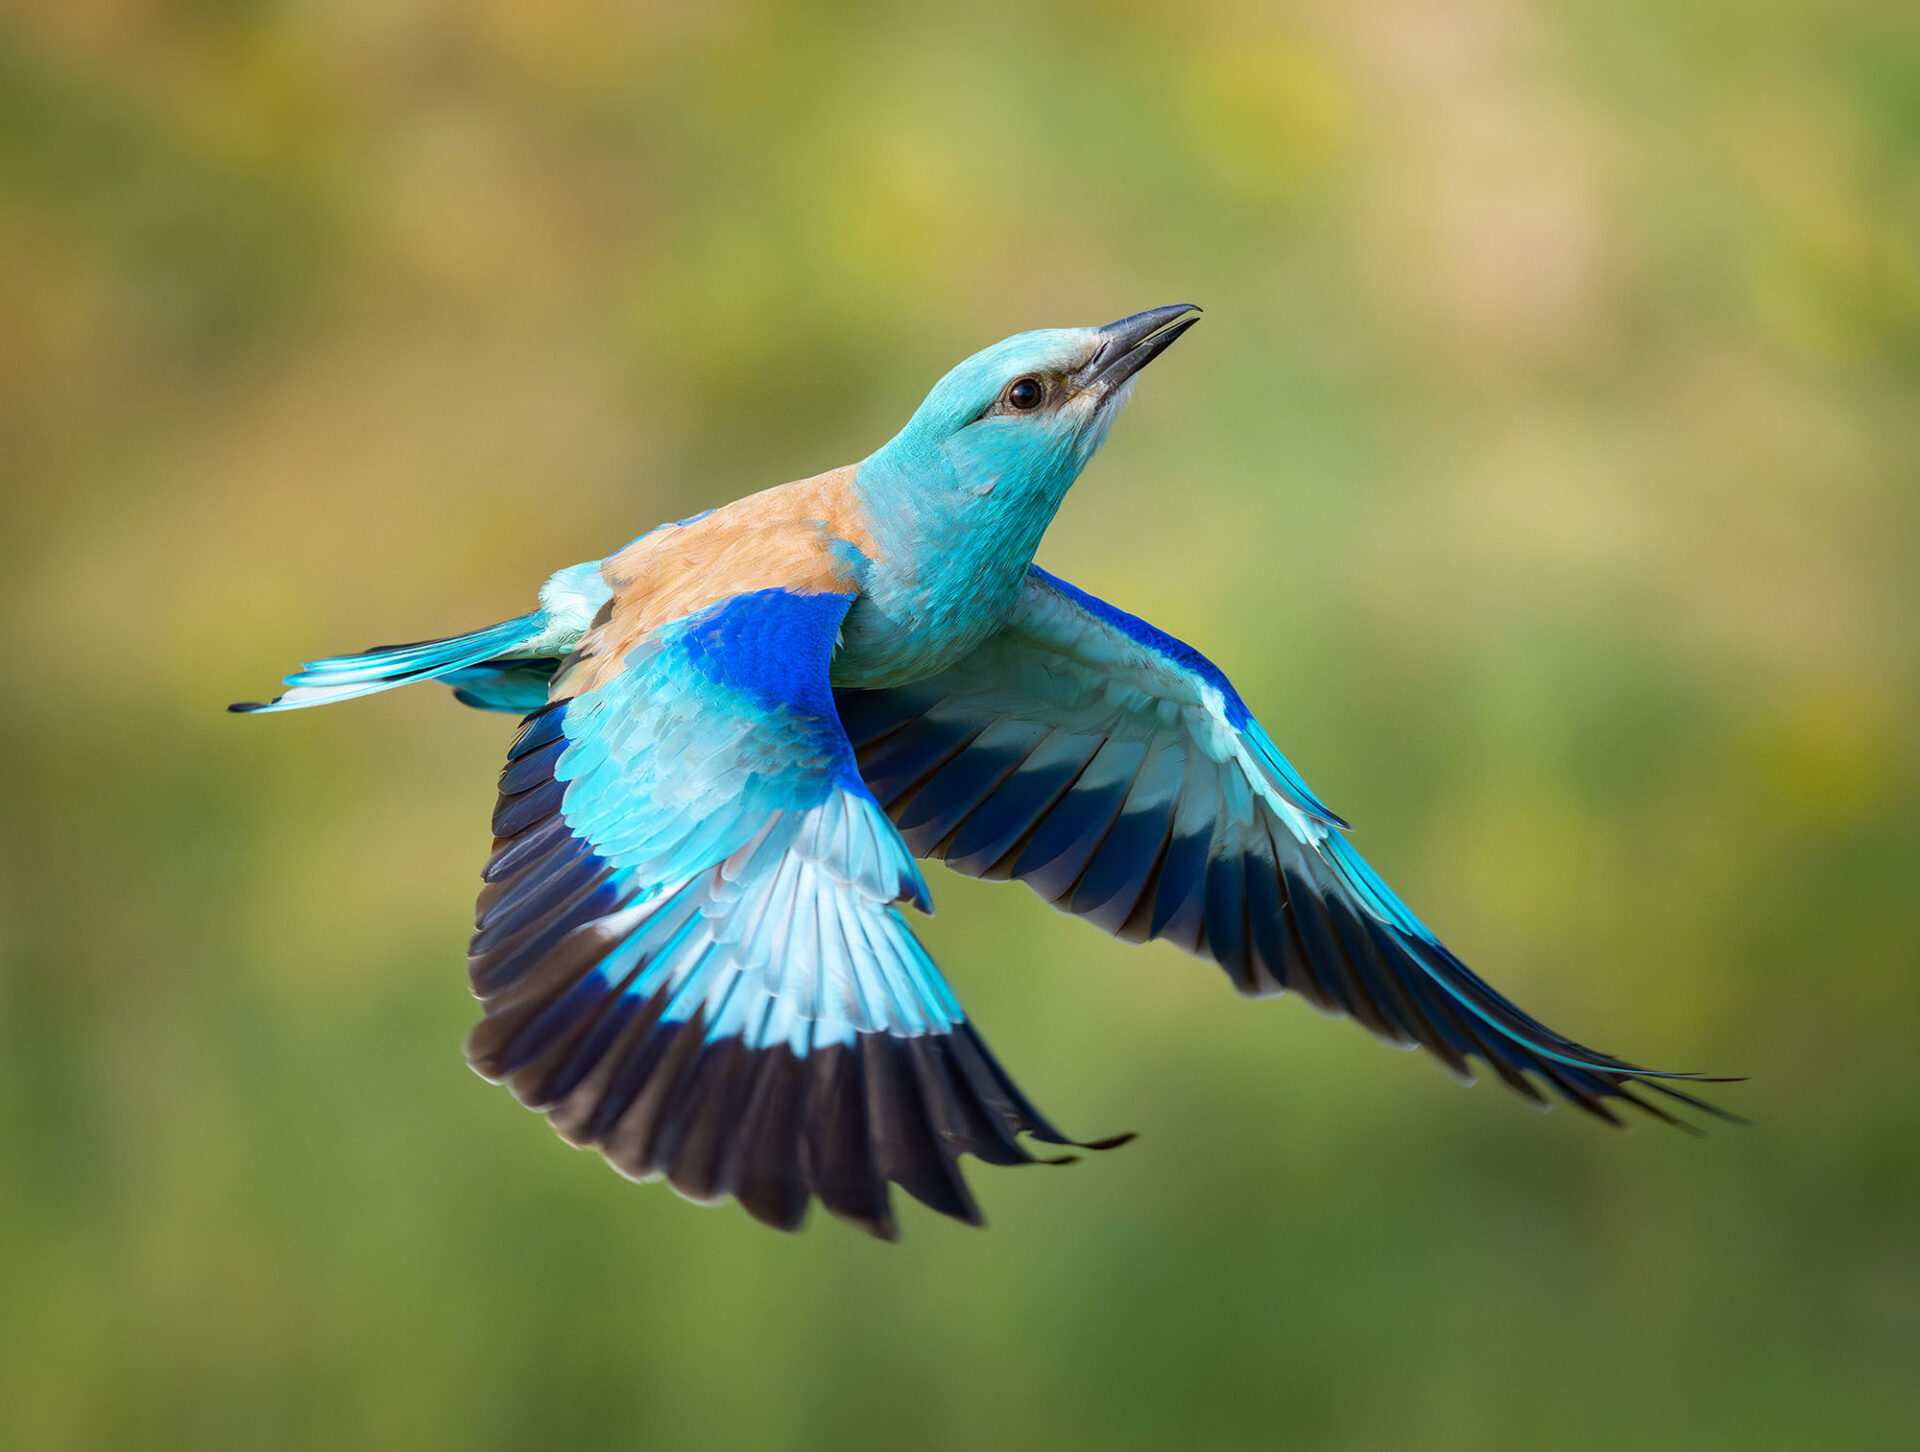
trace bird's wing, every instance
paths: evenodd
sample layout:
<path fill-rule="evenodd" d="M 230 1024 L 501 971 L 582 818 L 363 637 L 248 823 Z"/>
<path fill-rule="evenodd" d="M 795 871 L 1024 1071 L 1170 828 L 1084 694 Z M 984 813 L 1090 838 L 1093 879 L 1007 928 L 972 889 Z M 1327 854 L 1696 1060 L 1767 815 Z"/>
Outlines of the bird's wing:
<path fill-rule="evenodd" d="M 1668 1118 L 1636 1085 L 1720 1113 L 1663 1081 L 1701 1077 L 1646 1070 L 1573 1043 L 1534 1020 L 1466 968 L 1401 902 L 1347 841 L 1343 823 L 1313 795 L 1214 665 L 1183 642 L 1033 567 L 1011 624 L 945 673 L 908 687 L 835 693 L 864 777 L 913 850 L 975 877 L 1020 879 L 1056 905 L 1133 941 L 1162 938 L 1217 961 L 1244 994 L 1297 990 L 1322 1009 L 1351 1016 L 1387 1040 L 1428 1049 L 1462 1078 L 1477 1057 L 1527 1099 L 1545 1103 L 1531 1076 L 1582 1108 L 1618 1123 L 1609 1105 L 1623 1100 Z"/>
<path fill-rule="evenodd" d="M 928 906 L 925 885 L 907 849 L 862 782 L 831 697 L 827 666 L 851 595 L 814 586 L 741 591 L 635 631 L 616 598 L 555 682 L 555 701 L 529 718 L 508 755 L 470 958 L 471 981 L 486 1010 L 467 1047 L 473 1066 L 546 1114 L 569 1142 L 593 1146 L 633 1178 L 661 1178 L 700 1202 L 735 1195 L 756 1218 L 787 1229 L 799 1224 L 812 1198 L 879 1235 L 894 1234 L 888 1181 L 950 1216 L 977 1223 L 980 1214 L 955 1164 L 962 1152 L 999 1164 L 1031 1161 L 1018 1135 L 1071 1144 L 1035 1111 L 988 1052 L 896 905 Z"/>

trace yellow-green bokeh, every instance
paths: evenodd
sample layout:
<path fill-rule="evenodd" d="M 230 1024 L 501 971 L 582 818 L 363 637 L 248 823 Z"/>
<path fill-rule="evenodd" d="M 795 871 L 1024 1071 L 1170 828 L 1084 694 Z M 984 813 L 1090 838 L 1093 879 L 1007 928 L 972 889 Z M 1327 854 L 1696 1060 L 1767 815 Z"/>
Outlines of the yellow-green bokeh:
<path fill-rule="evenodd" d="M 1909 5 L 1854 0 L 878 5 L 42 0 L 0 18 L 0 598 L 8 625 L 0 890 L 0 1443 L 11 1448 L 978 1447 L 1880 1449 L 1920 1442 L 1920 679 L 1920 24 Z M 423 690 L 272 720 L 224 716 L 303 656 L 472 627 L 521 611 L 545 574 L 703 506 L 863 455 L 957 357 L 1005 333 L 1192 298 L 1208 317 L 1150 376 L 1042 551 L 1048 566 L 1209 650 L 1398 890 L 1490 978 L 1576 1037 L 1649 1062 L 1755 1075 L 1722 1096 L 1759 1123 L 1700 1140 L 1535 1114 L 1287 1002 L 1242 1003 L 1212 968 L 1107 941 L 1016 890 L 935 876 L 930 942 L 1012 1073 L 1068 1129 L 1140 1141 L 1072 1169 L 975 1172 L 994 1228 L 974 1233 L 908 1206 L 898 1247 L 823 1221 L 794 1239 L 624 1183 L 462 1068 L 465 927 L 507 724 Z"/>

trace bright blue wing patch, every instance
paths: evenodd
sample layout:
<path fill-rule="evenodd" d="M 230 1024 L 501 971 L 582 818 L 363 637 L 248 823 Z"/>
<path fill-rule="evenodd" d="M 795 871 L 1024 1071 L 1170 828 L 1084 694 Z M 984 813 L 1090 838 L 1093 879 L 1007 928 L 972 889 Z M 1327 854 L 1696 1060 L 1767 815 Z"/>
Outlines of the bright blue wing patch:
<path fill-rule="evenodd" d="M 740 852 L 778 817 L 824 813 L 822 827 L 841 831 L 849 861 L 859 865 L 853 883 L 881 904 L 903 899 L 927 906 L 925 882 L 863 787 L 826 683 L 827 663 L 849 597 L 770 590 L 742 595 L 664 628 L 631 651 L 618 677 L 570 703 L 553 776 L 566 786 L 565 813 L 571 827 L 636 890 L 649 893 Z"/>
<path fill-rule="evenodd" d="M 1291 989 L 1403 1046 L 1423 1045 L 1463 1078 L 1478 1057 L 1525 1097 L 1542 1102 L 1530 1074 L 1584 1109 L 1611 1120 L 1607 1101 L 1625 1100 L 1667 1118 L 1630 1086 L 1648 1087 L 1717 1113 L 1661 1081 L 1697 1077 L 1646 1070 L 1573 1043 L 1527 1015 L 1472 973 L 1412 914 L 1342 835 L 1342 826 L 1301 781 L 1218 669 L 1191 647 L 1035 568 L 1012 623 L 968 657 L 933 679 L 893 689 L 839 692 L 838 703 L 866 779 L 912 849 L 973 876 L 1021 879 L 1054 904 L 1131 940 L 1163 938 L 1217 961 L 1243 993 L 1272 994 Z"/>
<path fill-rule="evenodd" d="M 1170 663 L 1190 672 L 1220 691 L 1227 701 L 1229 719 L 1237 728 L 1251 715 L 1224 673 L 1195 648 L 1167 634 L 1148 622 L 1083 591 L 1033 564 L 1028 573 L 1096 619 L 1163 657 Z"/>
<path fill-rule="evenodd" d="M 1259 725 L 1225 674 L 1198 650 L 1148 623 L 1049 574 L 1036 565 L 1030 567 L 1030 574 L 1095 619 L 1162 658 L 1172 668 L 1183 671 L 1220 693 L 1226 724 L 1245 735 L 1250 748 L 1298 806 L 1327 824 L 1343 827 L 1349 824 L 1329 810 L 1315 795 Z"/>
<path fill-rule="evenodd" d="M 639 1178 L 663 1176 L 696 1200 L 735 1195 L 761 1220 L 792 1227 L 812 1197 L 879 1234 L 892 1233 L 887 1182 L 962 1220 L 979 1216 L 954 1161 L 964 1152 L 1002 1163 L 1029 1161 L 1020 1133 L 1067 1144 L 1000 1071 L 904 919 L 898 903 L 928 904 L 923 880 L 906 847 L 861 780 L 828 684 L 829 659 L 850 597 L 771 590 L 747 593 L 663 627 L 630 651 L 612 680 L 531 718 L 508 758 L 469 968 L 487 1012 L 468 1046 L 475 1067 L 547 1112 L 565 1137 L 599 1147 L 620 1170 Z"/>

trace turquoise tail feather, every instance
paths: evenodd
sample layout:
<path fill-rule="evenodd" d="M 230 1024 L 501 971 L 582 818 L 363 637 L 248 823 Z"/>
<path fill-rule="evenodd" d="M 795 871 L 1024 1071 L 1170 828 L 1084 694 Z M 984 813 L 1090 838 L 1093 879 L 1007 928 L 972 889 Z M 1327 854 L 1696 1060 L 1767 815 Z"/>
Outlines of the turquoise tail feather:
<path fill-rule="evenodd" d="M 451 687 L 456 700 L 469 707 L 523 716 L 542 709 L 548 704 L 550 683 L 563 658 L 560 654 L 523 659 L 492 660 L 474 667 L 460 669 L 439 677 L 440 683 Z"/>
<path fill-rule="evenodd" d="M 235 703 L 229 710 L 246 713 L 280 711 L 329 704 L 417 682 L 449 678 L 462 700 L 485 709 L 513 710 L 533 709 L 544 702 L 544 689 L 535 707 L 524 707 L 519 702 L 535 693 L 529 671 L 538 672 L 543 663 L 529 657 L 506 661 L 539 641 L 547 622 L 538 611 L 462 636 L 372 649 L 362 653 L 307 662 L 283 682 L 289 689 L 268 703 Z M 479 667 L 498 660 L 502 665 L 487 671 Z"/>

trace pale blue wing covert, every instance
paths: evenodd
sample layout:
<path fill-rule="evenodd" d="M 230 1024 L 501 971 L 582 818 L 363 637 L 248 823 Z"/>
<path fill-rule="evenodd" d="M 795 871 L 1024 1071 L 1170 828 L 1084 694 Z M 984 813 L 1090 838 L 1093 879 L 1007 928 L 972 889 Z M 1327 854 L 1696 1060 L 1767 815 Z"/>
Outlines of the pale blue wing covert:
<path fill-rule="evenodd" d="M 1702 1077 L 1646 1069 L 1583 1047 L 1540 1024 L 1476 976 L 1407 909 L 1346 839 L 1343 823 L 1306 786 L 1217 667 L 1189 646 L 1033 566 L 1012 623 L 948 671 L 921 683 L 836 696 L 866 780 L 913 850 L 975 877 L 1023 880 L 1053 904 L 1130 940 L 1166 939 L 1218 963 L 1241 992 L 1259 996 L 1295 990 L 1326 1011 L 1349 1015 L 1392 1043 L 1425 1047 L 1461 1078 L 1478 1058 L 1521 1095 L 1543 1104 L 1539 1084 L 1608 1121 L 1619 1101 L 1671 1118 L 1635 1086 L 1720 1114 L 1670 1081 Z"/>
<path fill-rule="evenodd" d="M 771 590 L 743 594 L 663 627 L 632 649 L 612 680 L 531 716 L 508 757 L 469 963 L 486 1014 L 468 1045 L 474 1066 L 547 1114 L 566 1139 L 595 1146 L 633 1178 L 663 1177 L 696 1201 L 736 1196 L 756 1218 L 790 1229 L 813 1199 L 881 1236 L 894 1234 L 889 1181 L 950 1216 L 977 1223 L 980 1213 L 955 1163 L 964 1152 L 1001 1164 L 1031 1161 L 1018 1136 L 1071 1143 L 1036 1112 L 997 1064 L 903 918 L 899 904 L 929 905 L 918 867 L 863 783 L 828 688 L 828 660 L 850 597 Z"/>

